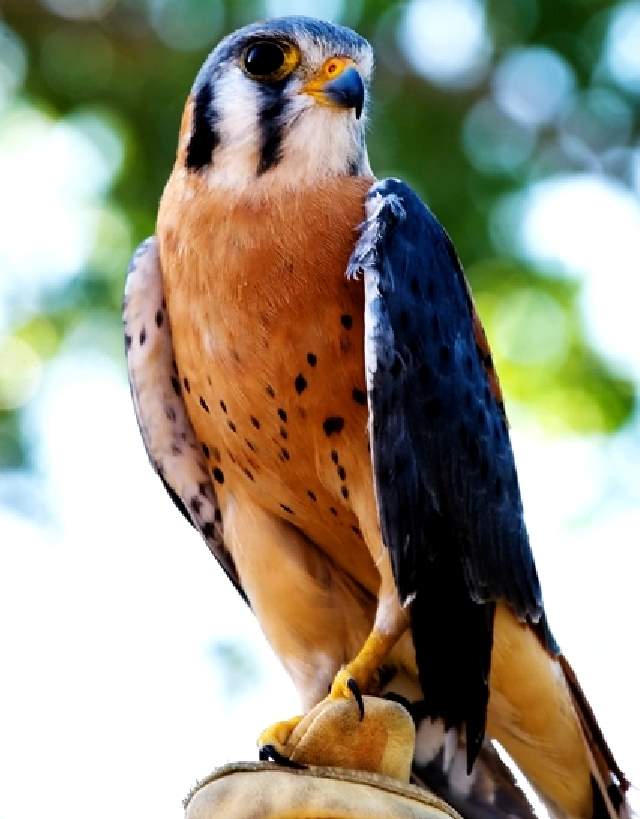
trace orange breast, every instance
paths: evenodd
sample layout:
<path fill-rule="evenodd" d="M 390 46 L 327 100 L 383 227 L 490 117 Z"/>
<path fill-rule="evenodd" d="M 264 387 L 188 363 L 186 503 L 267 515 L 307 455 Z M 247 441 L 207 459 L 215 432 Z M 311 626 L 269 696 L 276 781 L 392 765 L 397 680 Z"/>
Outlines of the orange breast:
<path fill-rule="evenodd" d="M 177 172 L 172 176 L 161 203 L 158 226 L 165 292 L 179 375 L 191 420 L 209 461 L 222 506 L 232 498 L 249 500 L 295 524 L 365 585 L 375 590 L 378 577 L 364 545 L 355 512 L 359 501 L 372 494 L 363 352 L 363 283 L 345 279 L 346 266 L 364 216 L 364 198 L 372 180 L 352 178 L 337 179 L 297 195 L 288 194 L 259 203 L 235 202 L 207 190 L 201 181 Z"/>

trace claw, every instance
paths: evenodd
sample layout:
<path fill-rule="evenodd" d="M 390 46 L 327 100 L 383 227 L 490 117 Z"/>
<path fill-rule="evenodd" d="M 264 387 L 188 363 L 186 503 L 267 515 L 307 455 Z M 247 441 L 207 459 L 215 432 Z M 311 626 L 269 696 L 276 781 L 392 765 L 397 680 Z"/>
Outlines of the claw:
<path fill-rule="evenodd" d="M 347 680 L 347 685 L 357 703 L 360 715 L 360 721 L 364 720 L 365 710 L 364 703 L 361 691 L 359 686 L 356 680 L 352 677 Z"/>
<path fill-rule="evenodd" d="M 265 745 L 260 747 L 259 752 L 259 761 L 271 761 L 281 766 L 296 769 L 303 770 L 307 768 L 306 765 L 296 762 L 285 756 L 276 750 L 275 746 L 271 745 Z"/>

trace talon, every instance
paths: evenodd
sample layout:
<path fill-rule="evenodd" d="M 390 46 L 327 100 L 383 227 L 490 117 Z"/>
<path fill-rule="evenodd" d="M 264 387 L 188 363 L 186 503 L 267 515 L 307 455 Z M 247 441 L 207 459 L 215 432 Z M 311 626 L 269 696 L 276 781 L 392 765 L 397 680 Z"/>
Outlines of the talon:
<path fill-rule="evenodd" d="M 360 715 L 360 721 L 364 720 L 365 710 L 364 703 L 361 691 L 359 686 L 357 682 L 354 678 L 350 677 L 347 681 L 347 686 L 357 703 Z"/>
<path fill-rule="evenodd" d="M 307 768 L 307 766 L 303 764 L 294 761 L 280 753 L 273 745 L 265 745 L 260 747 L 259 752 L 259 761 L 271 761 L 284 767 L 302 770 Z"/>

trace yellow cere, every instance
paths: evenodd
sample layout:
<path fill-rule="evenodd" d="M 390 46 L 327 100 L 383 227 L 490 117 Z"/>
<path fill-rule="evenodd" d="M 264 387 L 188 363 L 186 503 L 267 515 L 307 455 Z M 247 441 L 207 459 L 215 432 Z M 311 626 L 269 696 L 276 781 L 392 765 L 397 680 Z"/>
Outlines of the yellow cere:
<path fill-rule="evenodd" d="M 337 78 L 348 68 L 355 65 L 355 61 L 351 58 L 334 56 L 325 61 L 319 72 L 318 72 L 302 87 L 302 92 L 313 96 L 322 104 L 333 106 L 336 104 L 324 96 L 324 90 L 326 85 Z"/>

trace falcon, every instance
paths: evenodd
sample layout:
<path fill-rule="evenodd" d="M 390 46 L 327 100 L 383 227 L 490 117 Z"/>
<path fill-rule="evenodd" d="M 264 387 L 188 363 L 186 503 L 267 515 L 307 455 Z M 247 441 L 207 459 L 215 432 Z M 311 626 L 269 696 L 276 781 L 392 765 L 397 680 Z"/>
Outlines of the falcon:
<path fill-rule="evenodd" d="M 470 776 L 487 735 L 499 741 L 553 808 L 573 817 L 620 816 L 627 786 L 572 671 L 549 629 L 527 533 L 502 396 L 486 339 L 456 252 L 443 227 L 410 187 L 396 179 L 375 180 L 368 161 L 365 130 L 373 56 L 369 42 L 347 28 L 304 17 L 286 17 L 248 26 L 221 40 L 198 73 L 182 117 L 176 161 L 160 203 L 156 235 L 141 245 L 131 263 L 125 292 L 125 342 L 133 402 L 148 455 L 172 499 L 199 532 L 257 618 L 308 709 L 323 699 L 349 697 L 362 710 L 362 693 L 414 691 L 409 698 L 419 712 L 416 761 L 430 762 L 439 748 L 432 731 L 455 731 Z M 260 739 L 262 754 L 280 758 L 298 717 L 268 728 Z"/>

